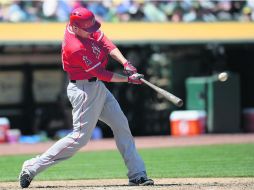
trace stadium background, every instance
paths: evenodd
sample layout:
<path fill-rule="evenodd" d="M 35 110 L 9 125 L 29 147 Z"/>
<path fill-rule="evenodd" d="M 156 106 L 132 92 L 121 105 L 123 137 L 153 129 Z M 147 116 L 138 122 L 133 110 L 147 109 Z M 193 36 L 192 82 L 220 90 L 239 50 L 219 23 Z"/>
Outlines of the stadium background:
<path fill-rule="evenodd" d="M 249 1 L 207 1 L 203 3 L 199 1 L 110 1 L 111 5 L 105 5 L 105 2 L 73 1 L 69 4 L 64 1 L 1 1 L 0 46 L 1 55 L 0 62 L 0 116 L 10 118 L 11 127 L 20 129 L 23 135 L 31 135 L 46 131 L 48 137 L 54 138 L 58 130 L 71 128 L 71 109 L 67 99 L 65 90 L 68 80 L 62 70 L 60 52 L 63 33 L 70 9 L 78 5 L 83 5 L 93 10 L 102 22 L 102 29 L 118 46 L 130 61 L 153 83 L 183 98 L 185 104 L 181 111 L 191 108 L 190 102 L 207 102 L 206 98 L 187 99 L 187 81 L 188 77 L 209 77 L 226 70 L 236 77 L 236 81 L 226 93 L 234 91 L 226 95 L 236 97 L 226 104 L 224 99 L 220 97 L 213 111 L 220 110 L 223 114 L 218 120 L 236 123 L 234 127 L 225 125 L 219 132 L 246 132 L 244 126 L 243 111 L 254 106 L 252 85 L 253 77 L 253 53 L 254 45 L 253 4 Z M 150 135 L 170 135 L 169 115 L 174 111 L 180 109 L 173 106 L 146 86 L 135 86 L 123 84 L 106 84 L 118 100 L 124 112 L 128 117 L 133 135 L 137 136 Z M 108 69 L 118 72 L 123 72 L 120 65 L 110 60 Z M 101 123 L 97 123 L 103 132 L 103 137 L 112 137 L 111 131 Z M 220 96 L 220 91 L 212 91 L 212 96 Z M 199 109 L 207 111 L 208 107 L 202 105 Z M 60 7 L 64 5 L 68 6 L 68 10 Z M 136 5 L 136 14 L 132 13 Z M 232 112 L 238 116 L 232 118 Z M 225 84 L 221 83 L 222 90 Z M 239 88 L 234 87 L 239 84 Z"/>

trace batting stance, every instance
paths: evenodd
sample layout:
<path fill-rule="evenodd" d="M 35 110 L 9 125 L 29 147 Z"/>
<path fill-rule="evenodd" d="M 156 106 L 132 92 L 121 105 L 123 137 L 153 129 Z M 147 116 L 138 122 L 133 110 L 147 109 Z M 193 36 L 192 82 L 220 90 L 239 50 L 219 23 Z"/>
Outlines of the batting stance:
<path fill-rule="evenodd" d="M 63 68 L 68 74 L 70 81 L 67 88 L 67 94 L 73 109 L 73 131 L 65 137 L 61 139 L 41 155 L 24 162 L 20 176 L 20 184 L 22 188 L 27 188 L 30 184 L 32 180 L 38 173 L 59 162 L 67 159 L 74 155 L 79 149 L 86 145 L 90 138 L 93 130 L 97 123 L 98 119 L 104 122 L 110 126 L 113 132 L 116 144 L 124 160 L 128 170 L 129 185 L 154 185 L 153 180 L 147 178 L 146 169 L 143 161 L 139 155 L 136 149 L 133 137 L 129 128 L 128 122 L 117 101 L 106 87 L 102 81 L 111 82 L 126 82 L 134 84 L 141 84 L 140 78 L 144 76 L 137 73 L 136 68 L 130 64 L 115 45 L 107 38 L 103 32 L 99 30 L 101 25 L 95 18 L 92 12 L 84 8 L 76 8 L 70 15 L 70 22 L 67 24 L 62 45 L 62 60 Z M 105 69 L 108 61 L 108 54 L 114 59 L 123 65 L 124 69 L 129 75 L 127 76 L 111 72 Z"/>

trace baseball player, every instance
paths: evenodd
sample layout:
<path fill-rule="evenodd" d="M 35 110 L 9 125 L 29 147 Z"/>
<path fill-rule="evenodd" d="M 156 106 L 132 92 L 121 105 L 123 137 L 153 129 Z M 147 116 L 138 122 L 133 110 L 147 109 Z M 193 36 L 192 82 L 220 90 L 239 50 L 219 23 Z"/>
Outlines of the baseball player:
<path fill-rule="evenodd" d="M 68 74 L 70 81 L 67 88 L 67 94 L 73 109 L 73 131 L 65 137 L 61 139 L 41 155 L 24 162 L 20 175 L 20 184 L 22 188 L 27 188 L 30 184 L 32 180 L 38 173 L 59 162 L 67 159 L 74 155 L 79 149 L 86 145 L 90 138 L 93 130 L 97 123 L 98 119 L 104 122 L 110 126 L 113 132 L 117 147 L 121 154 L 128 169 L 127 175 L 129 179 L 129 185 L 154 185 L 153 180 L 148 179 L 145 166 L 143 161 L 136 149 L 133 137 L 129 128 L 128 122 L 117 101 L 106 87 L 102 81 L 109 82 L 126 82 L 134 84 L 141 84 L 140 78 L 144 76 L 137 73 L 136 68 L 130 64 L 115 45 L 107 38 L 103 32 L 99 30 L 101 25 L 95 18 L 93 13 L 87 9 L 80 7 L 72 11 L 70 15 L 70 22 L 67 24 L 62 45 L 62 62 L 64 71 Z M 108 55 L 123 65 L 125 71 L 128 75 L 122 75 L 105 70 L 108 60 Z"/>

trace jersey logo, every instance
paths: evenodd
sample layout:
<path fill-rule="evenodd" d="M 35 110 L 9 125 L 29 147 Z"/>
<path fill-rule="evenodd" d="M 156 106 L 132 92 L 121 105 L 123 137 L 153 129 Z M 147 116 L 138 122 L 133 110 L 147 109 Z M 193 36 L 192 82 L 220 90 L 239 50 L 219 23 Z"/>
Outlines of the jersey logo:
<path fill-rule="evenodd" d="M 85 62 L 88 66 L 92 65 L 92 61 L 91 61 L 86 57 L 88 56 L 83 56 L 83 61 L 85 61 Z"/>
<path fill-rule="evenodd" d="M 99 47 L 94 43 L 92 43 L 92 49 L 93 53 L 97 59 L 99 59 L 100 53 L 101 52 Z"/>

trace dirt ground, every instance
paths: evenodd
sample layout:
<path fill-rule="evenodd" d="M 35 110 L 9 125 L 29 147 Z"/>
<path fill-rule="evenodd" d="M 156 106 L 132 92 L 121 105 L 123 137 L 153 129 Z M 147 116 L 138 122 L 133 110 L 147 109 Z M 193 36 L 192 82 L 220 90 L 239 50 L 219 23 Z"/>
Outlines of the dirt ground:
<path fill-rule="evenodd" d="M 29 189 L 39 190 L 37 189 L 48 190 L 65 190 L 69 189 L 74 190 L 137 190 L 254 190 L 254 178 L 170 178 L 166 179 L 162 178 L 160 179 L 154 179 L 156 185 L 145 187 L 131 187 L 127 186 L 127 179 L 111 179 L 89 180 L 79 180 L 57 181 L 33 181 L 29 187 Z M 151 137 L 136 137 L 135 140 L 137 148 L 175 147 L 184 146 L 213 145 L 211 144 L 227 144 L 250 143 L 254 143 L 254 134 L 223 134 L 221 135 L 204 135 L 189 137 L 173 137 L 169 136 Z M 42 153 L 55 142 L 46 142 L 48 143 L 30 144 L 0 144 L 0 156 L 4 155 L 29 154 Z M 90 143 L 79 151 L 115 150 L 116 147 L 113 139 L 105 139 L 101 140 L 88 142 Z M 21 189 L 18 182 L 0 182 L 0 190 L 12 190 Z"/>
<path fill-rule="evenodd" d="M 254 178 L 185 178 L 177 179 L 155 179 L 155 186 L 148 186 L 130 187 L 126 185 L 126 179 L 121 179 L 99 180 L 83 180 L 61 181 L 33 181 L 30 186 L 29 190 L 64 190 L 107 190 L 254 190 Z M 15 190 L 20 189 L 18 182 L 2 182 L 0 185 L 0 190 Z"/>

